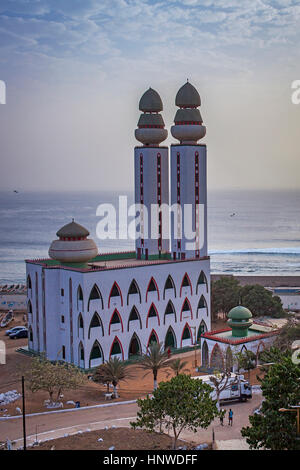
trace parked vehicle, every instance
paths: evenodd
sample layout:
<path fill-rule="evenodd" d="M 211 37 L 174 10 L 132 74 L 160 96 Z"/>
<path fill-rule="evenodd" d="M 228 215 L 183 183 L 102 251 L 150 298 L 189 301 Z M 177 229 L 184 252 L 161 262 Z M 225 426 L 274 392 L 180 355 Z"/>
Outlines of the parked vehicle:
<path fill-rule="evenodd" d="M 252 398 L 252 388 L 249 382 L 245 380 L 243 375 L 240 375 L 232 373 L 228 380 L 227 384 L 225 389 L 221 391 L 220 398 L 220 402 L 232 401 L 234 400 L 245 401 L 250 398 Z M 217 397 L 214 385 L 210 380 L 210 378 L 213 374 L 209 375 L 193 377 L 191 378 L 195 379 L 199 379 L 210 385 L 214 390 L 211 394 L 212 399 L 216 399 Z"/>
<path fill-rule="evenodd" d="M 14 327 L 8 330 L 6 330 L 5 335 L 8 336 L 11 334 L 16 333 L 16 332 L 27 328 L 24 326 L 17 326 L 15 327 Z"/>
<path fill-rule="evenodd" d="M 27 338 L 28 336 L 28 331 L 27 329 L 24 329 L 20 330 L 16 332 L 9 335 L 10 338 L 12 339 Z"/>

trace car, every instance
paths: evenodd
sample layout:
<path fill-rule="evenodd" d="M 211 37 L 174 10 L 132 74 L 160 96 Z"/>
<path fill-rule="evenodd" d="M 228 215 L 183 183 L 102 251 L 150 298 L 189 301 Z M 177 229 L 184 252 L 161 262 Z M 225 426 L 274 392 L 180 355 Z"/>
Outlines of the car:
<path fill-rule="evenodd" d="M 10 339 L 12 339 L 27 338 L 28 336 L 28 331 L 27 329 L 24 329 L 20 330 L 16 332 L 9 335 Z"/>
<path fill-rule="evenodd" d="M 6 330 L 5 335 L 9 336 L 11 334 L 16 333 L 16 332 L 27 328 L 24 326 L 17 326 L 15 327 L 14 327 L 8 330 Z"/>

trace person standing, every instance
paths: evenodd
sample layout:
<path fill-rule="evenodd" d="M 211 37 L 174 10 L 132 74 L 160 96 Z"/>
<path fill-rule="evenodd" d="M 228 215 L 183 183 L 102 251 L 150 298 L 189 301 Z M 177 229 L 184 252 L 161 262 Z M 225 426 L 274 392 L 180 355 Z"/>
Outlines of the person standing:
<path fill-rule="evenodd" d="M 229 422 L 228 424 L 232 426 L 233 422 L 233 412 L 231 408 L 229 411 Z"/>
<path fill-rule="evenodd" d="M 222 409 L 221 408 L 220 415 L 220 423 L 223 427 L 223 422 L 226 412 L 226 410 Z"/>

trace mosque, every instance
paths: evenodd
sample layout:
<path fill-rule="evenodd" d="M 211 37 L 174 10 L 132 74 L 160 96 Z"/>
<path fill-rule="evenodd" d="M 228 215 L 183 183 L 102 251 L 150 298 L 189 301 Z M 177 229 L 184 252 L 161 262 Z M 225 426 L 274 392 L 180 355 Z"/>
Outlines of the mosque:
<path fill-rule="evenodd" d="M 169 159 L 169 147 L 161 145 L 168 135 L 161 113 L 164 107 L 158 93 L 150 88 L 142 96 L 139 103 L 141 113 L 135 135 L 140 144 L 134 150 L 135 203 L 141 206 L 139 230 L 135 251 L 129 252 L 99 254 L 95 243 L 89 236 L 89 231 L 73 220 L 57 231 L 57 238 L 50 246 L 48 259 L 26 260 L 28 320 L 28 350 L 43 355 L 50 360 L 64 360 L 85 369 L 90 369 L 113 357 L 126 360 L 145 352 L 151 342 L 162 342 L 166 348 L 180 349 L 193 346 L 202 341 L 202 363 L 209 365 L 216 353 L 227 354 L 222 346 L 228 344 L 227 332 L 211 332 L 210 299 L 210 260 L 207 250 L 207 195 L 206 144 L 198 142 L 207 134 L 199 109 L 201 102 L 199 93 L 191 83 L 187 82 L 177 92 L 175 103 L 178 108 L 171 131 L 172 136 L 179 142 L 171 144 Z M 169 237 L 163 237 L 163 227 L 168 225 L 169 215 L 162 210 L 151 211 L 152 204 L 161 209 L 165 204 L 176 208 L 171 218 Z M 191 222 L 194 239 L 192 244 L 186 233 L 186 220 L 181 211 L 186 205 L 191 207 Z M 149 226 L 157 226 L 157 237 L 151 238 L 146 235 Z M 262 335 L 270 333 L 262 330 Z"/>

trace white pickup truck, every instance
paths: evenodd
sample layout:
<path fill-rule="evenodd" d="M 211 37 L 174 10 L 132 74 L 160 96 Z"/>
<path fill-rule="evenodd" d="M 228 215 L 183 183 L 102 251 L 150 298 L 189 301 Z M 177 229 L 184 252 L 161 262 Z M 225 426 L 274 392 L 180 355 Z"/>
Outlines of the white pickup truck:
<path fill-rule="evenodd" d="M 221 391 L 220 398 L 220 402 L 232 401 L 234 400 L 245 401 L 250 398 L 252 398 L 252 388 L 248 381 L 245 380 L 243 375 L 231 373 L 231 375 L 229 378 L 225 389 Z M 211 375 L 196 376 L 191 378 L 201 380 L 209 385 L 214 388 L 211 394 L 212 399 L 216 399 L 217 397 L 214 385 L 210 380 Z"/>

